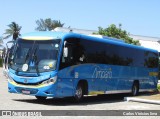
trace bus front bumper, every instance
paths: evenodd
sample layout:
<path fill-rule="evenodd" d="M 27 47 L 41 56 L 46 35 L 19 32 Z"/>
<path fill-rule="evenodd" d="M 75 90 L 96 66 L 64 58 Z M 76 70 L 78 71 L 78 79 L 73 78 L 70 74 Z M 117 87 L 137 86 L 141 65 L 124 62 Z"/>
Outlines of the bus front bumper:
<path fill-rule="evenodd" d="M 51 97 L 56 97 L 55 91 L 56 93 L 56 88 L 55 84 L 51 84 L 53 83 L 46 85 L 37 85 L 35 86 L 31 85 L 27 85 L 17 84 L 16 82 L 12 82 L 8 81 L 8 92 L 13 93 L 23 94 L 28 95 L 38 96 Z"/>

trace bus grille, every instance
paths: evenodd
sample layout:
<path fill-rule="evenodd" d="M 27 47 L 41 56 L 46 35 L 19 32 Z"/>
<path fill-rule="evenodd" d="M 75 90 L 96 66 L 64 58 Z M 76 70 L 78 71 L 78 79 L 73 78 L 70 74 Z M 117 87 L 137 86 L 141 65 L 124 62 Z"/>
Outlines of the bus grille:
<path fill-rule="evenodd" d="M 38 91 L 38 89 L 31 89 L 25 88 L 17 87 L 15 88 L 18 93 L 22 93 L 23 89 L 24 90 L 30 91 L 30 94 L 36 94 Z"/>

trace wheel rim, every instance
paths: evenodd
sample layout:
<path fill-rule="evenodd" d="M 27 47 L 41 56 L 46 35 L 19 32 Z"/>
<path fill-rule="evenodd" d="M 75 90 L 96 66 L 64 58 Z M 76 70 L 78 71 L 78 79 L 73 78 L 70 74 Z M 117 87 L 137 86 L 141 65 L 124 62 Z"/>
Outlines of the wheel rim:
<path fill-rule="evenodd" d="M 133 95 L 136 95 L 137 93 L 137 87 L 138 86 L 134 85 L 133 90 Z"/>
<path fill-rule="evenodd" d="M 80 86 L 76 91 L 76 96 L 79 100 L 82 96 L 82 88 Z"/>

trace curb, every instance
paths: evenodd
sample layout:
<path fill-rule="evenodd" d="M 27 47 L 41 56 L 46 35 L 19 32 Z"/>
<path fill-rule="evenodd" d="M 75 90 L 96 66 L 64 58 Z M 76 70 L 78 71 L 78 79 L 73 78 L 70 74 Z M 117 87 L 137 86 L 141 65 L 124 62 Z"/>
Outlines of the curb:
<path fill-rule="evenodd" d="M 137 102 L 148 103 L 152 104 L 156 104 L 160 105 L 160 101 L 153 100 L 143 99 L 130 97 L 124 97 L 124 100 L 128 102 L 130 101 Z"/>

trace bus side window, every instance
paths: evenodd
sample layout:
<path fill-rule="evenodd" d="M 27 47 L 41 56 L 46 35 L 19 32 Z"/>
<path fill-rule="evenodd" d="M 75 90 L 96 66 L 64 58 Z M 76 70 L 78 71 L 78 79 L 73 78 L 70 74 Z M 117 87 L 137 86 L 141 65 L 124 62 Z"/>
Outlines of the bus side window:
<path fill-rule="evenodd" d="M 84 57 L 85 59 L 84 53 L 84 49 L 82 45 L 80 44 L 79 40 L 75 39 L 68 39 L 68 41 L 65 41 L 64 44 L 62 56 L 61 58 L 60 69 L 70 66 L 77 65 L 84 63 Z"/>
<path fill-rule="evenodd" d="M 73 60 L 72 55 L 72 47 L 68 45 L 67 44 L 66 40 L 64 43 L 63 52 L 61 58 L 60 69 L 67 67 L 73 64 L 71 64 L 72 62 L 72 58 Z"/>
<path fill-rule="evenodd" d="M 79 64 L 83 63 L 85 57 L 84 56 L 84 49 L 82 45 L 78 42 L 74 45 L 73 50 L 73 60 L 76 65 Z"/>

